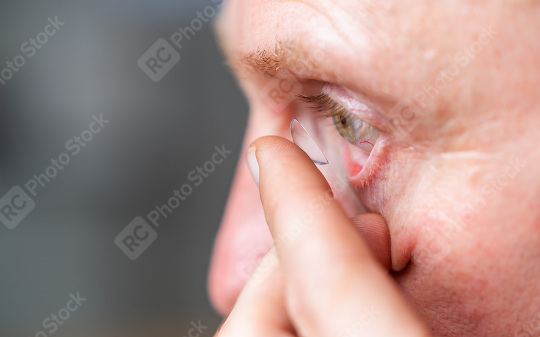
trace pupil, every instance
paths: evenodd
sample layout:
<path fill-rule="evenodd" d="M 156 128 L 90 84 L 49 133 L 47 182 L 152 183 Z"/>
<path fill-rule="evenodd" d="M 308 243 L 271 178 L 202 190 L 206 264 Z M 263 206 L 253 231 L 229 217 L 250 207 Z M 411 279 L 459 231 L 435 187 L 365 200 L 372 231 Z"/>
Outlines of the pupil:
<path fill-rule="evenodd" d="M 346 125 L 347 121 L 346 117 L 345 116 L 341 116 L 340 119 L 341 124 L 344 126 Z"/>

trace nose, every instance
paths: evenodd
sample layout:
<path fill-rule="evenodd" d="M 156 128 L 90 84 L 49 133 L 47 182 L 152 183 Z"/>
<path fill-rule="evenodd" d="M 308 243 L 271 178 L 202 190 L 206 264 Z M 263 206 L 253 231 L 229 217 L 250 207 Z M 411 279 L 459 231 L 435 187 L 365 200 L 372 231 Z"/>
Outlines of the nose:
<path fill-rule="evenodd" d="M 265 222 L 262 206 L 260 205 L 258 188 L 247 170 L 247 166 L 242 156 L 239 163 L 225 212 L 215 244 L 210 270 L 208 287 L 211 301 L 218 312 L 224 316 L 229 313 L 245 283 L 262 257 L 267 253 L 273 242 Z"/>
<path fill-rule="evenodd" d="M 288 127 L 288 122 L 283 121 L 275 115 L 253 113 L 249 122 L 240 158 L 220 229 L 216 239 L 209 273 L 208 288 L 211 302 L 217 311 L 224 316 L 230 312 L 240 292 L 262 257 L 266 254 L 273 244 L 272 238 L 266 224 L 263 210 L 260 201 L 259 191 L 249 172 L 245 158 L 245 154 L 252 141 L 259 137 L 272 134 L 287 137 Z"/>

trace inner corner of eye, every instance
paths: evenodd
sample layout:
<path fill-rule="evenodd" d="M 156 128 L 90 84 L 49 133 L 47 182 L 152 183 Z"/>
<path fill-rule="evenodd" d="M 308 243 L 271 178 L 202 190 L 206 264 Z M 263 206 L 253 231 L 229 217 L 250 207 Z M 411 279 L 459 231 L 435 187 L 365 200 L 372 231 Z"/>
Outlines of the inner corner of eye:
<path fill-rule="evenodd" d="M 366 143 L 360 144 L 353 144 L 349 142 L 344 140 L 342 144 L 343 161 L 345 166 L 346 172 L 349 177 L 354 177 L 358 176 L 363 169 L 367 164 L 373 147 Z"/>

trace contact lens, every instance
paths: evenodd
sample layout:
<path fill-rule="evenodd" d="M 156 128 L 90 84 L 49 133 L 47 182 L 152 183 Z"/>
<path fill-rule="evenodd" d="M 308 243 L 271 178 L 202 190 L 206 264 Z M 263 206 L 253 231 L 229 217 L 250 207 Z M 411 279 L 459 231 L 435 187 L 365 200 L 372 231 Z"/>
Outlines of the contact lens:
<path fill-rule="evenodd" d="M 293 142 L 305 152 L 311 159 L 315 164 L 320 165 L 325 165 L 330 163 L 317 145 L 313 139 L 297 119 L 293 118 L 290 128 L 291 130 L 291 135 Z"/>

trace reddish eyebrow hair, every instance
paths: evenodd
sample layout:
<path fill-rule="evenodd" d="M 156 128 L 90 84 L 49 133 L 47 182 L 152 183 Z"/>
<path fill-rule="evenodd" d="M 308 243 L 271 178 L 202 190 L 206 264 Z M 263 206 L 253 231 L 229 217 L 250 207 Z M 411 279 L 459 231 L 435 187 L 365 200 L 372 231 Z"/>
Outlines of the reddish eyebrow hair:
<path fill-rule="evenodd" d="M 285 41 L 277 39 L 272 43 L 261 46 L 247 53 L 242 53 L 234 50 L 233 46 L 228 43 L 225 32 L 223 17 L 221 16 L 216 19 L 213 26 L 217 39 L 218 43 L 226 57 L 227 63 L 239 77 L 250 75 L 258 75 L 275 76 L 280 70 L 294 76 L 294 71 L 300 64 L 305 62 L 309 58 L 306 52 L 301 50 L 293 40 Z"/>
<path fill-rule="evenodd" d="M 300 59 L 299 54 L 295 49 L 293 43 L 288 43 L 281 41 L 277 41 L 270 47 L 259 47 L 253 51 L 244 54 L 234 53 L 227 53 L 227 51 L 231 52 L 225 45 L 223 39 L 221 42 L 222 48 L 227 57 L 227 62 L 238 76 L 255 75 L 275 76 L 279 72 L 284 72 L 294 76 L 294 70 L 299 64 Z"/>
<path fill-rule="evenodd" d="M 284 63 L 284 55 L 278 51 L 277 52 L 278 48 L 274 48 L 274 51 L 263 49 L 259 49 L 246 55 L 239 60 L 246 66 L 256 72 L 262 73 L 268 75 L 273 76 L 283 67 Z"/>
<path fill-rule="evenodd" d="M 292 50 L 288 48 L 285 48 L 283 42 L 277 42 L 270 48 L 262 48 L 260 47 L 253 51 L 230 60 L 229 61 L 230 66 L 239 74 L 255 74 L 271 76 L 275 76 L 280 71 L 287 71 L 291 64 L 292 54 Z"/>

